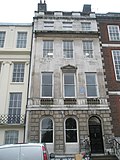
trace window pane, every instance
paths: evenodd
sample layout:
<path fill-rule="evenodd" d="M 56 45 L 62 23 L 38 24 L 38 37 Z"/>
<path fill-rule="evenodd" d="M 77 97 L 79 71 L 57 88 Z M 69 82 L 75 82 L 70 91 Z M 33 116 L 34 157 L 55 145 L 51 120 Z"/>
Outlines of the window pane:
<path fill-rule="evenodd" d="M 50 118 L 46 118 L 42 120 L 41 129 L 41 142 L 44 143 L 53 143 L 53 123 L 51 119 Z"/>
<path fill-rule="evenodd" d="M 92 85 L 96 84 L 95 75 L 93 74 L 87 74 L 86 77 L 86 83 L 89 84 L 94 84 Z"/>
<path fill-rule="evenodd" d="M 53 53 L 53 41 L 51 40 L 46 40 L 44 41 L 43 42 L 43 57 L 45 57 L 49 54 L 47 53 Z"/>
<path fill-rule="evenodd" d="M 63 50 L 64 58 L 73 58 L 73 41 L 63 41 Z"/>
<path fill-rule="evenodd" d="M 91 41 L 83 41 L 83 52 L 85 56 L 85 57 L 92 58 L 93 58 L 93 42 Z"/>
<path fill-rule="evenodd" d="M 52 97 L 52 86 L 45 86 L 45 84 L 42 88 L 42 96 L 45 97 Z"/>
<path fill-rule="evenodd" d="M 41 143 L 52 143 L 53 141 L 53 131 L 49 131 L 47 130 L 45 131 L 46 130 L 42 131 L 41 136 Z"/>
<path fill-rule="evenodd" d="M 25 64 L 23 63 L 14 63 L 13 75 L 12 82 L 23 82 L 24 80 L 24 72 Z"/>
<path fill-rule="evenodd" d="M 65 86 L 64 90 L 65 88 L 65 96 L 68 97 L 74 97 L 75 95 L 75 93 L 74 86 L 66 85 L 68 86 Z"/>
<path fill-rule="evenodd" d="M 96 86 L 87 86 L 87 96 L 92 96 L 90 97 L 94 96 L 97 96 L 97 93 Z"/>
<path fill-rule="evenodd" d="M 120 80 L 120 50 L 113 50 L 112 52 L 113 56 L 113 60 L 115 72 L 116 76 L 116 80 Z"/>
<path fill-rule="evenodd" d="M 68 118 L 66 121 L 66 129 L 76 129 L 77 128 L 76 125 L 76 120 L 72 118 Z"/>
<path fill-rule="evenodd" d="M 8 119 L 8 123 L 20 123 L 20 119 L 21 109 L 22 95 L 22 93 L 10 93 L 9 107 L 8 116 L 9 114 Z"/>
<path fill-rule="evenodd" d="M 45 84 L 49 84 L 47 85 L 52 84 L 52 74 L 50 73 L 43 73 L 42 80 L 44 85 Z"/>
<path fill-rule="evenodd" d="M 13 144 L 18 143 L 18 131 L 14 131 L 8 130 L 10 131 L 5 131 L 5 144 Z"/>
<path fill-rule="evenodd" d="M 49 118 L 45 118 L 47 119 L 42 120 L 42 129 L 53 129 L 53 124 L 51 119 Z"/>
<path fill-rule="evenodd" d="M 3 48 L 4 46 L 5 36 L 5 32 L 1 32 L 0 30 L 0 48 Z"/>
<path fill-rule="evenodd" d="M 52 73 L 42 73 L 42 96 L 45 97 L 52 97 Z"/>
<path fill-rule="evenodd" d="M 81 23 L 82 29 L 82 31 L 87 31 L 91 30 L 91 23 L 87 22 L 83 22 Z"/>
<path fill-rule="evenodd" d="M 27 38 L 27 32 L 18 32 L 17 39 L 17 46 L 15 47 L 20 48 L 26 48 Z"/>
<path fill-rule="evenodd" d="M 69 143 L 73 142 L 77 142 L 77 129 L 76 120 L 72 118 L 68 118 L 66 121 L 65 127 L 66 133 L 66 142 Z"/>
<path fill-rule="evenodd" d="M 64 78 L 64 83 L 67 84 L 74 84 L 74 73 L 73 75 L 71 74 L 66 74 Z"/>
<path fill-rule="evenodd" d="M 110 40 L 116 41 L 120 41 L 120 33 L 119 26 L 117 25 L 109 25 L 108 28 L 109 36 Z"/>
<path fill-rule="evenodd" d="M 73 142 L 77 142 L 77 131 L 75 130 L 76 131 L 69 130 L 67 131 L 66 132 L 66 142 L 69 143 Z"/>
<path fill-rule="evenodd" d="M 87 95 L 88 97 L 92 97 L 97 96 L 97 89 L 96 78 L 96 74 L 92 73 L 86 73 L 86 81 Z"/>
<path fill-rule="evenodd" d="M 64 76 L 64 93 L 65 97 L 74 97 L 75 95 L 75 86 L 74 77 L 74 73 L 65 73 Z"/>

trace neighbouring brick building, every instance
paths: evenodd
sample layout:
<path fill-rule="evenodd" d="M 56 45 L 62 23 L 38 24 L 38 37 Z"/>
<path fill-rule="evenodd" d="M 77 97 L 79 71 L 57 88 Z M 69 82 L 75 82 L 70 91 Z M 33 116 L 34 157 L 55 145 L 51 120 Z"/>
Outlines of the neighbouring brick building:
<path fill-rule="evenodd" d="M 100 37 L 102 43 L 103 61 L 106 78 L 107 84 L 106 84 L 108 91 L 110 105 L 111 113 L 112 118 L 113 130 L 115 137 L 120 138 L 120 126 L 119 128 L 120 122 L 120 13 L 108 13 L 106 14 L 97 14 L 97 20 L 99 25 Z"/>
<path fill-rule="evenodd" d="M 98 28 L 95 13 L 91 12 L 91 5 L 85 5 L 82 12 L 47 11 L 47 6 L 45 2 L 43 3 L 40 1 L 38 8 L 33 19 L 33 39 L 31 59 L 31 63 L 29 87 L 29 93 L 26 118 L 26 135 L 25 140 L 28 142 L 45 142 L 50 152 L 55 152 L 56 155 L 60 156 L 71 155 L 79 152 L 85 149 L 83 141 L 87 138 L 90 142 L 91 149 L 92 153 L 105 153 L 110 149 L 108 144 L 109 140 L 113 135 L 112 130 L 110 111 L 109 105 L 107 100 L 108 98 L 106 87 L 105 74 L 103 69 L 102 58 L 103 54 L 102 54 L 100 46 Z"/>

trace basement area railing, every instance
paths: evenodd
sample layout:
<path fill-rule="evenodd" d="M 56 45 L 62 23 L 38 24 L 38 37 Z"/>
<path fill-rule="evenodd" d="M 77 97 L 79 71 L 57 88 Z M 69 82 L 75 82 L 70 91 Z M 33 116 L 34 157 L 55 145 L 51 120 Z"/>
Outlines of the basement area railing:
<path fill-rule="evenodd" d="M 113 141 L 113 145 L 115 154 L 119 160 L 120 158 L 120 144 L 114 137 Z"/>
<path fill-rule="evenodd" d="M 110 139 L 109 138 L 109 143 L 111 147 L 112 151 L 111 154 L 117 155 L 115 156 L 120 160 L 120 142 L 116 139 L 118 138 L 114 137 Z"/>

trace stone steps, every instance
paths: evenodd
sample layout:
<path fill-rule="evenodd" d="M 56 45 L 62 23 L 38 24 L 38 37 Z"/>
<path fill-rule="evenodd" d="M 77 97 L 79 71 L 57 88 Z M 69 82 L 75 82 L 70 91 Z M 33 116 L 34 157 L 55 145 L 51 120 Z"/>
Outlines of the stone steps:
<path fill-rule="evenodd" d="M 118 158 L 114 155 L 102 155 L 98 156 L 92 156 L 92 160 L 118 160 Z"/>

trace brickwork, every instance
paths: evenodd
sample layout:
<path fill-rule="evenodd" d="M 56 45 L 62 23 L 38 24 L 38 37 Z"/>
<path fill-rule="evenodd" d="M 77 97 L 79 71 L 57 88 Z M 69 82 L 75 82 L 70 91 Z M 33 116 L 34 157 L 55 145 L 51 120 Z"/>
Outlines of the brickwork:
<path fill-rule="evenodd" d="M 112 115 L 112 119 L 113 127 L 113 131 L 116 137 L 119 137 L 120 135 L 120 96 L 114 95 L 116 96 L 111 95 L 113 96 L 110 96 L 110 102 L 111 106 L 110 104 Z"/>
<path fill-rule="evenodd" d="M 119 49 L 120 51 L 120 47 L 118 48 L 111 47 L 113 48 L 108 47 L 110 48 L 103 48 L 103 52 L 106 54 L 103 54 L 105 67 L 106 74 L 106 78 L 109 91 L 115 91 L 113 90 L 118 91 L 120 90 L 120 82 L 118 81 L 116 81 L 115 73 L 114 68 L 114 66 L 112 58 L 112 52 L 111 51 L 115 49 Z"/>
<path fill-rule="evenodd" d="M 112 15 L 108 17 L 101 17 L 97 16 L 98 20 L 101 42 L 102 43 L 103 61 L 103 66 L 105 73 L 104 71 L 105 76 L 106 84 L 108 92 L 107 91 L 109 99 L 108 100 L 110 105 L 111 113 L 113 128 L 113 132 L 116 137 L 120 137 L 120 131 L 119 127 L 120 119 L 120 108 L 119 110 L 120 102 L 119 100 L 120 96 L 120 82 L 116 80 L 116 78 L 115 73 L 113 60 L 112 55 L 112 50 L 120 50 L 120 41 L 110 41 L 109 36 L 108 29 L 108 25 L 116 25 L 120 27 L 120 17 L 117 17 L 114 13 L 112 18 Z"/>

